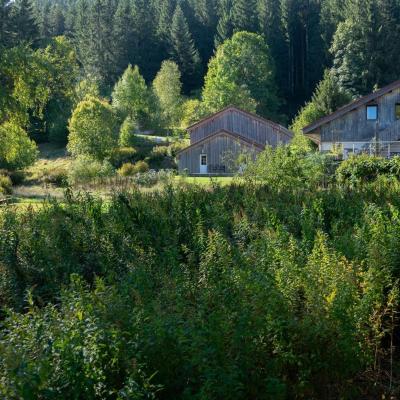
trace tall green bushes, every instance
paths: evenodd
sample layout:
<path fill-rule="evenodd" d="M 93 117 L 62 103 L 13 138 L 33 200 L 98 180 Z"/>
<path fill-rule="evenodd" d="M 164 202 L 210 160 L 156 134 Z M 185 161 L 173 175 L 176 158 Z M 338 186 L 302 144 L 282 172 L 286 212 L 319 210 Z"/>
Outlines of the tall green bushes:
<path fill-rule="evenodd" d="M 359 190 L 328 189 L 321 191 L 282 189 L 278 191 L 259 182 L 208 189 L 197 187 L 167 187 L 165 191 L 145 194 L 139 192 L 117 193 L 107 202 L 84 195 L 75 197 L 68 193 L 65 204 L 48 203 L 42 209 L 17 212 L 7 210 L 0 213 L 0 252 L 2 307 L 15 310 L 7 313 L 0 336 L 0 375 L 2 395 L 9 398 L 77 398 L 84 393 L 87 398 L 132 398 L 195 399 L 228 398 L 237 399 L 354 398 L 377 397 L 390 392 L 390 363 L 398 303 L 400 225 L 398 218 L 400 203 L 398 190 L 371 183 Z"/>

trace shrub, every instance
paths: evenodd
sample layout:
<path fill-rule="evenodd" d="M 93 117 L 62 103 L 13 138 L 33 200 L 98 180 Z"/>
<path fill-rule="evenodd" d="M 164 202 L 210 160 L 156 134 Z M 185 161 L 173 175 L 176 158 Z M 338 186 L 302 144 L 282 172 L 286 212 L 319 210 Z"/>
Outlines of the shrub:
<path fill-rule="evenodd" d="M 139 186 L 151 187 L 159 183 L 168 183 L 170 179 L 174 174 L 173 170 L 163 170 L 159 171 L 149 170 L 148 172 L 140 173 L 136 173 L 133 177 L 132 182 Z"/>
<path fill-rule="evenodd" d="M 6 122 L 0 126 L 0 168 L 3 168 L 11 170 L 16 170 L 25 168 L 31 165 L 36 161 L 38 153 L 37 146 L 28 136 L 27 132 L 12 122 Z"/>
<path fill-rule="evenodd" d="M 102 162 L 86 157 L 78 157 L 72 164 L 72 166 L 68 174 L 68 182 L 71 184 L 80 184 L 89 182 L 97 178 L 103 178 L 112 176 L 115 172 L 113 167 L 110 162 L 106 160 Z"/>
<path fill-rule="evenodd" d="M 133 145 L 135 141 L 135 132 L 138 131 L 137 123 L 134 121 L 129 117 L 127 117 L 122 124 L 120 129 L 119 138 L 119 142 L 120 146 L 128 147 Z"/>
<path fill-rule="evenodd" d="M 131 163 L 124 163 L 117 171 L 119 175 L 124 176 L 131 176 L 137 173 L 135 165 Z"/>
<path fill-rule="evenodd" d="M 117 118 L 114 110 L 107 102 L 91 97 L 79 103 L 74 111 L 69 123 L 69 140 L 67 148 L 72 155 L 77 156 L 83 155 L 92 157 L 101 161 L 112 153 L 117 146 L 118 142 L 118 127 Z"/>
<path fill-rule="evenodd" d="M 0 175 L 0 194 L 7 195 L 12 193 L 12 182 L 9 176 L 4 175 Z"/>
<path fill-rule="evenodd" d="M 365 154 L 357 155 L 351 156 L 340 164 L 336 172 L 336 177 L 339 183 L 348 183 L 352 184 L 371 181 L 376 179 L 380 175 L 390 173 L 391 169 L 391 161 L 380 157 L 372 156 Z M 393 170 L 396 170 L 397 161 L 393 161 Z"/>
<path fill-rule="evenodd" d="M 136 161 L 137 157 L 137 150 L 133 147 L 118 147 L 112 154 L 110 158 L 110 162 L 116 167 L 120 167 L 124 163 Z"/>
<path fill-rule="evenodd" d="M 134 165 L 134 172 L 137 173 L 143 173 L 148 171 L 149 170 L 149 166 L 147 162 L 142 160 L 140 161 L 139 161 L 135 164 Z"/>

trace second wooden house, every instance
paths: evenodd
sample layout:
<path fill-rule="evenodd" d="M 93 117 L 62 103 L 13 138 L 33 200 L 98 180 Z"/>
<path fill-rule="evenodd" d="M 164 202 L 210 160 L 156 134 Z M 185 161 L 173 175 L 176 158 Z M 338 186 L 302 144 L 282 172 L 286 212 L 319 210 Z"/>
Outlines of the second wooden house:
<path fill-rule="evenodd" d="M 276 123 L 240 109 L 231 106 L 200 121 L 188 128 L 190 135 L 190 146 L 182 150 L 177 157 L 180 172 L 186 171 L 189 175 L 222 175 L 237 172 L 232 164 L 227 161 L 228 158 L 234 158 L 245 152 L 252 154 L 254 157 L 268 145 L 275 147 L 280 144 L 288 144 L 294 135 L 286 128 Z"/>
<path fill-rule="evenodd" d="M 389 157 L 400 154 L 400 80 L 399 80 L 357 100 L 318 120 L 303 129 L 303 133 L 319 145 L 320 152 L 340 151 L 345 159 L 352 154 L 364 153 Z"/>

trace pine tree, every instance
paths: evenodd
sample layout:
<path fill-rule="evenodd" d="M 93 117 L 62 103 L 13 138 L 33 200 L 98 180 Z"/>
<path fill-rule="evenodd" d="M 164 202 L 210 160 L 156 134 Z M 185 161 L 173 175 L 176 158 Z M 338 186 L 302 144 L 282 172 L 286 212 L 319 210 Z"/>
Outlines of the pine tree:
<path fill-rule="evenodd" d="M 56 36 L 63 35 L 65 31 L 65 20 L 61 5 L 56 3 L 51 6 L 49 14 L 49 27 L 50 35 L 52 36 Z"/>
<path fill-rule="evenodd" d="M 120 0 L 114 18 L 113 22 L 114 54 L 117 74 L 122 74 L 134 57 L 135 43 L 135 29 L 130 0 Z"/>
<path fill-rule="evenodd" d="M 281 0 L 259 0 L 258 6 L 259 22 L 259 27 L 260 31 L 264 36 L 276 65 L 276 75 L 278 86 L 283 94 L 287 95 L 288 91 L 287 79 L 288 51 L 287 41 L 285 40 L 284 29 L 282 22 Z"/>
<path fill-rule="evenodd" d="M 185 91 L 188 92 L 196 87 L 196 82 L 198 82 L 199 76 L 200 59 L 199 54 L 194 44 L 190 30 L 186 19 L 179 4 L 175 10 L 172 21 L 170 34 L 171 48 L 171 55 L 178 64 L 183 76 L 183 82 Z"/>
<path fill-rule="evenodd" d="M 115 46 L 113 34 L 113 18 L 115 11 L 114 0 L 79 0 L 78 4 L 74 37 L 78 53 L 78 57 L 87 75 L 94 77 L 98 80 L 105 91 L 109 90 L 110 86 L 117 77 L 117 69 L 114 55 L 115 51 Z"/>
<path fill-rule="evenodd" d="M 148 0 L 135 0 L 132 4 L 132 11 L 134 31 L 134 42 L 131 48 L 131 63 L 139 66 L 147 82 L 154 78 L 165 55 L 162 51 L 162 47 L 160 41 L 157 40 L 157 24 L 155 24 L 156 18 L 156 14 L 155 5 Z"/>
<path fill-rule="evenodd" d="M 257 0 L 233 0 L 232 9 L 232 20 L 234 32 L 242 31 L 257 32 L 258 23 L 257 18 Z"/>
<path fill-rule="evenodd" d="M 200 55 L 200 59 L 206 62 L 213 55 L 214 39 L 218 21 L 216 13 L 217 4 L 217 0 L 188 0 L 188 4 L 191 7 L 187 7 L 187 14 L 191 32 L 195 43 Z M 203 65 L 204 69 L 207 65 Z"/>
<path fill-rule="evenodd" d="M 30 0 L 17 0 L 14 2 L 9 4 L 10 9 L 9 16 L 10 19 L 9 24 L 10 31 L 11 43 L 16 44 L 22 41 L 33 41 L 37 39 L 38 35 L 38 29 L 34 17 L 33 8 Z"/>
<path fill-rule="evenodd" d="M 354 95 L 363 95 L 369 93 L 376 87 L 389 83 L 392 78 L 400 73 L 400 67 L 392 62 L 398 58 L 398 49 L 392 47 L 393 33 L 382 26 L 382 19 L 383 15 L 378 7 L 378 3 L 374 0 L 354 0 L 347 9 L 347 19 L 339 25 L 335 34 L 331 50 L 333 57 L 333 72 L 342 88 L 351 90 Z M 385 20 L 390 26 L 395 30 L 396 23 Z"/>
<path fill-rule="evenodd" d="M 0 48 L 7 45 L 7 38 L 10 33 L 9 28 L 10 30 L 9 22 L 10 24 L 8 0 L 0 0 Z"/>
<path fill-rule="evenodd" d="M 232 0 L 221 0 L 219 12 L 219 19 L 217 27 L 214 42 L 216 48 L 223 43 L 223 42 L 231 37 L 233 32 L 233 27 L 231 18 L 231 14 Z"/>

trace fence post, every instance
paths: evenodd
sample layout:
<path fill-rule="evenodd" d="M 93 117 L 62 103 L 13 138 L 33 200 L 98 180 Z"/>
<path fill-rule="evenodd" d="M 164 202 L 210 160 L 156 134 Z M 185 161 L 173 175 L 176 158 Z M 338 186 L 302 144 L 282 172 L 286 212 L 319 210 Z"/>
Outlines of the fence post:
<path fill-rule="evenodd" d="M 390 148 L 391 143 L 389 141 L 388 146 L 388 157 L 389 159 L 391 155 Z"/>

